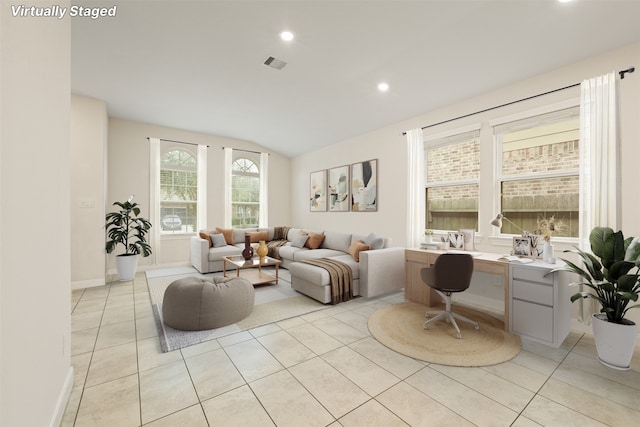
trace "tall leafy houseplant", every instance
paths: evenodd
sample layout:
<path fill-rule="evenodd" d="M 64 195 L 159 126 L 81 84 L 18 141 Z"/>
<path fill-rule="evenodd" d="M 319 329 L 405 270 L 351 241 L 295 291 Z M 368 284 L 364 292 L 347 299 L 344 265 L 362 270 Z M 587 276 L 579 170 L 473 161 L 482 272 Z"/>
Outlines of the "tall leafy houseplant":
<path fill-rule="evenodd" d="M 593 330 L 600 361 L 608 366 L 621 369 L 628 369 L 637 337 L 635 323 L 625 317 L 629 309 L 640 307 L 631 303 L 637 302 L 640 291 L 640 239 L 630 237 L 625 240 L 622 231 L 615 232 L 609 227 L 596 227 L 591 232 L 589 238 L 592 253 L 585 252 L 577 248 L 565 251 L 578 254 L 582 262 L 582 267 L 565 259 L 566 266 L 560 269 L 573 272 L 579 276 L 580 280 L 570 284 L 572 286 L 583 285 L 590 289 L 579 291 L 571 296 L 571 302 L 584 298 L 596 300 L 600 306 L 600 314 L 593 314 Z M 622 331 L 626 331 L 629 336 L 621 338 L 621 343 L 610 342 Z M 622 358 L 623 347 L 630 347 L 630 353 Z M 603 354 L 608 348 L 615 355 L 611 356 Z"/>
<path fill-rule="evenodd" d="M 139 216 L 140 210 L 137 203 L 133 202 L 133 195 L 125 202 L 116 202 L 112 205 L 120 207 L 119 211 L 106 213 L 106 227 L 107 239 L 105 247 L 108 254 L 113 252 L 119 244 L 124 246 L 125 252 L 117 256 L 116 261 L 118 272 L 119 280 L 132 280 L 137 266 L 137 255 L 141 254 L 144 258 L 152 254 L 151 246 L 146 241 L 148 232 L 152 226 L 149 220 Z"/>

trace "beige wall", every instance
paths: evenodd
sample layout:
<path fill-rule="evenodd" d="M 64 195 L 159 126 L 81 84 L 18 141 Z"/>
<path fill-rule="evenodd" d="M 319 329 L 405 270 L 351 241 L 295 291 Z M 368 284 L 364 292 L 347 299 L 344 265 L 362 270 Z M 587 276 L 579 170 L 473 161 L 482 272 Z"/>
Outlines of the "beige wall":
<path fill-rule="evenodd" d="M 410 129 L 421 127 L 577 83 L 591 77 L 640 65 L 640 44 L 635 44 L 501 89 L 436 110 L 314 152 L 292 159 L 292 223 L 315 228 L 366 233 L 373 231 L 380 235 L 391 236 L 396 246 L 405 246 L 407 225 L 406 214 L 407 194 L 406 155 L 406 137 L 401 134 Z M 309 211 L 309 173 L 372 158 L 379 159 L 378 171 L 379 211 L 374 213 L 321 213 Z M 578 87 L 431 128 L 424 131 L 425 136 L 484 122 L 481 140 L 481 153 L 479 231 L 475 241 L 478 250 L 500 253 L 507 253 L 511 245 L 511 239 L 494 237 L 495 230 L 488 224 L 496 213 L 496 192 L 493 186 L 494 155 L 492 149 L 493 142 L 486 121 L 557 103 L 579 98 L 580 93 Z M 637 219 L 640 208 L 640 200 L 637 196 L 637 166 L 640 155 L 640 76 L 637 71 L 620 81 L 621 165 L 622 228 L 627 236 L 640 236 L 640 223 Z M 556 242 L 556 255 L 572 245 L 568 242 Z M 640 320 L 640 310 L 631 310 L 630 317 Z"/>
<path fill-rule="evenodd" d="M 107 130 L 108 122 L 106 104 L 102 101 L 74 95 L 71 99 L 71 138 L 70 142 L 71 164 L 71 225 L 71 280 L 73 289 L 105 284 L 105 237 L 104 222 L 106 190 L 106 164 Z"/>
<path fill-rule="evenodd" d="M 107 211 L 111 209 L 113 201 L 124 200 L 131 194 L 136 194 L 135 200 L 141 205 L 142 216 L 149 217 L 149 144 L 146 137 L 153 137 L 209 145 L 207 162 L 208 166 L 207 179 L 207 227 L 223 226 L 223 190 L 224 162 L 222 146 L 257 151 L 264 151 L 263 147 L 246 141 L 125 120 L 110 118 L 109 122 L 108 153 L 108 195 Z M 269 155 L 269 225 L 284 225 L 290 223 L 290 187 L 289 183 L 290 173 L 289 159 L 276 153 Z M 189 262 L 189 235 L 162 236 L 161 241 L 159 264 L 170 265 L 185 264 Z M 140 258 L 139 265 L 142 269 L 150 265 L 152 258 Z M 109 255 L 109 272 L 115 268 L 114 255 Z"/>
<path fill-rule="evenodd" d="M 373 231 L 391 236 L 396 245 L 404 246 L 406 239 L 406 137 L 401 134 L 408 130 L 445 120 L 579 82 L 584 79 L 616 70 L 626 69 L 629 64 L 640 64 L 640 43 L 510 86 L 434 111 L 419 116 L 293 159 L 291 164 L 293 193 L 291 210 L 293 223 L 323 228 L 330 224 L 332 229 L 351 230 L 361 232 Z M 309 172 L 326 169 L 372 158 L 379 159 L 378 171 L 379 209 L 377 213 L 321 213 L 309 211 Z M 640 223 L 636 220 L 640 202 L 635 195 L 635 169 L 640 149 L 640 128 L 637 121 L 640 116 L 640 74 L 629 74 L 620 83 L 622 182 L 622 227 L 628 235 L 640 235 Z M 425 135 L 434 134 L 478 123 L 559 102 L 579 98 L 579 88 L 575 88 L 435 127 L 424 131 Z M 478 242 L 484 250 L 503 251 L 504 243 L 499 239 L 489 239 L 493 232 L 489 222 L 495 214 L 494 210 L 495 202 L 491 185 L 485 185 L 481 190 L 481 199 Z M 493 183 L 492 141 L 484 137 L 481 141 L 481 181 Z"/>
<path fill-rule="evenodd" d="M 3 1 L 0 10 L 0 144 L 0 421 L 1 426 L 58 426 L 73 382 L 73 370 L 70 364 L 70 218 L 69 174 L 70 164 L 70 21 L 44 18 L 13 17 L 7 2 Z M 69 3 L 61 0 L 60 7 L 68 7 Z"/>

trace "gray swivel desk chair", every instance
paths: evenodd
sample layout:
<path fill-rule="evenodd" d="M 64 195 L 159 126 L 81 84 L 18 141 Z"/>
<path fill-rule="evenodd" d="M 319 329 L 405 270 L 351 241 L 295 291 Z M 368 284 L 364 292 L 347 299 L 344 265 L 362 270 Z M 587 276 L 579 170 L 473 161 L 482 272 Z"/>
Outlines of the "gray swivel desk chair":
<path fill-rule="evenodd" d="M 465 291 L 469 287 L 473 270 L 473 259 L 470 254 L 450 253 L 446 253 L 439 256 L 432 267 L 421 269 L 421 274 L 422 280 L 444 298 L 446 306 L 445 311 L 431 312 L 427 312 L 424 316 L 429 317 L 435 314 L 436 316 L 428 320 L 424 324 L 424 329 L 428 329 L 428 324 L 444 317 L 448 323 L 449 322 L 454 326 L 457 332 L 457 338 L 461 339 L 461 332 L 454 318 L 471 323 L 477 331 L 479 327 L 478 323 L 459 314 L 455 313 L 451 310 L 451 297 L 452 293 Z"/>

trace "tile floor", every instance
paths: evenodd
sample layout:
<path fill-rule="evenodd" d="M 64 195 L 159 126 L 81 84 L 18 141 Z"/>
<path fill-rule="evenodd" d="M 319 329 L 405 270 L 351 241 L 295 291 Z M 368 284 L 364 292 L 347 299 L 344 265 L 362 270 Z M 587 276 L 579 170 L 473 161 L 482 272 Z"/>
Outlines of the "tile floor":
<path fill-rule="evenodd" d="M 572 332 L 560 349 L 524 341 L 522 352 L 513 360 L 499 365 L 480 368 L 460 368 L 429 364 L 403 356 L 385 348 L 368 334 L 367 317 L 382 305 L 403 301 L 402 293 L 369 300 L 361 298 L 316 312 L 168 353 L 161 354 L 144 275 L 139 273 L 134 281 L 72 291 L 72 362 L 75 372 L 75 382 L 62 426 L 141 426 L 362 426 L 636 426 L 640 423 L 640 353 L 635 355 L 632 370 L 616 372 L 597 363 L 592 336 Z"/>

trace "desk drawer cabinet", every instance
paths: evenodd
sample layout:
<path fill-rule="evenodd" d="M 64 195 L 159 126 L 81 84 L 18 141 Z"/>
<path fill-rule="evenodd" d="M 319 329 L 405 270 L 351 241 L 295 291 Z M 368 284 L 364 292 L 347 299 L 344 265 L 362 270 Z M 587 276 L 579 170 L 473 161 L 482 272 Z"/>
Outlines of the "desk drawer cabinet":
<path fill-rule="evenodd" d="M 562 272 L 548 273 L 557 266 L 535 261 L 534 263 L 523 265 L 510 264 L 510 320 L 511 332 L 516 333 L 526 338 L 552 346 L 559 347 L 568 334 L 570 325 L 569 310 L 570 302 L 566 274 Z"/>
<path fill-rule="evenodd" d="M 526 337 L 544 341 L 546 343 L 553 343 L 553 307 L 529 303 L 525 301 L 513 299 L 512 311 L 514 314 L 512 324 L 512 331 Z"/>
<path fill-rule="evenodd" d="M 540 304 L 552 307 L 554 303 L 553 298 L 554 289 L 553 284 L 550 285 L 533 282 L 527 282 L 515 279 L 513 279 L 512 295 L 514 299 Z"/>

